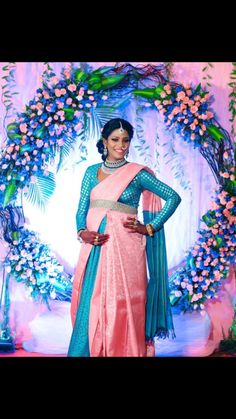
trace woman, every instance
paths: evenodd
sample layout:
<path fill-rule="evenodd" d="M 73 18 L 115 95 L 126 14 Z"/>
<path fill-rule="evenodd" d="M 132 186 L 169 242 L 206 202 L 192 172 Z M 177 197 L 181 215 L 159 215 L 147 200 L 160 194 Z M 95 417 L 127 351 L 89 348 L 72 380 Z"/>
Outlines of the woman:
<path fill-rule="evenodd" d="M 174 212 L 181 201 L 180 196 L 171 188 L 156 178 L 153 172 L 145 166 L 126 161 L 134 129 L 131 124 L 123 119 L 117 118 L 109 121 L 103 126 L 102 139 L 97 142 L 98 151 L 102 154 L 102 162 L 88 167 L 83 178 L 79 205 L 76 217 L 78 238 L 82 244 L 74 279 L 71 308 L 73 331 L 67 356 L 101 357 L 130 356 L 147 357 L 147 348 L 154 348 L 153 337 L 169 337 L 169 332 L 174 333 L 168 294 L 168 275 L 164 229 L 163 225 Z M 137 219 L 137 209 L 142 192 L 144 224 Z M 150 279 L 147 280 L 146 256 Z M 166 201 L 162 210 L 160 197 Z"/>

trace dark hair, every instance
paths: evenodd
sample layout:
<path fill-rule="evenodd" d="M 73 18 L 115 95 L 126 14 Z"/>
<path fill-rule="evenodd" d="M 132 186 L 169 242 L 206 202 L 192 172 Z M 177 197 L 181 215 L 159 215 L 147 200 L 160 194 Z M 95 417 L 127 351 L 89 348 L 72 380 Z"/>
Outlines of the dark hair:
<path fill-rule="evenodd" d="M 129 136 L 130 141 L 131 140 L 133 136 L 134 132 L 133 126 L 127 121 L 121 118 L 115 118 L 110 120 L 104 125 L 104 126 L 102 130 L 102 137 L 97 143 L 96 145 L 100 154 L 102 154 L 102 160 L 104 160 L 105 162 L 106 156 L 105 158 L 103 154 L 104 148 L 103 140 L 102 138 L 107 139 L 111 133 L 115 130 L 120 128 L 122 124 L 123 129 L 127 131 Z"/>

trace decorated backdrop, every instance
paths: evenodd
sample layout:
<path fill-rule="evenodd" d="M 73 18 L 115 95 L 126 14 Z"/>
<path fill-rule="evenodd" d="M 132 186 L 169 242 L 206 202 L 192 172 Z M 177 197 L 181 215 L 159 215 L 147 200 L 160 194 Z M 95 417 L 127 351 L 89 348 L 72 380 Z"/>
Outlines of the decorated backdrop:
<path fill-rule="evenodd" d="M 8 339 L 11 335 L 9 316 L 11 297 L 10 288 L 14 281 L 24 287 L 30 300 L 36 304 L 45 304 L 49 310 L 51 301 L 69 302 L 74 269 L 80 247 L 76 239 L 75 216 L 79 199 L 80 185 L 85 167 L 100 160 L 96 147 L 103 124 L 112 117 L 121 116 L 129 120 L 135 127 L 135 135 L 131 145 L 129 160 L 146 164 L 153 169 L 158 177 L 178 191 L 182 199 L 181 206 L 165 225 L 172 305 L 182 312 L 199 311 L 204 314 L 206 301 L 215 299 L 234 262 L 235 238 L 235 158 L 234 128 L 235 102 L 234 63 L 207 64 L 178 63 L 62 63 L 6 63 L 2 69 L 0 192 L 2 245 L 6 250 L 2 258 L 1 330 L 3 338 Z M 223 68 L 229 79 L 222 87 L 214 83 L 214 77 L 219 80 Z"/>

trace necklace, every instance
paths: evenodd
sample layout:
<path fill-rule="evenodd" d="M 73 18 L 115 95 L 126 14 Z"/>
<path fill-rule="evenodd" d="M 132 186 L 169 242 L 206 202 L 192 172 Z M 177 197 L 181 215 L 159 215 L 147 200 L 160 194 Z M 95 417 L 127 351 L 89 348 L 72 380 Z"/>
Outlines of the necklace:
<path fill-rule="evenodd" d="M 107 174 L 110 174 L 114 173 L 117 169 L 121 167 L 127 163 L 127 160 L 125 159 L 123 159 L 115 161 L 110 161 L 106 159 L 106 160 L 107 161 L 103 162 L 101 167 L 103 172 Z"/>

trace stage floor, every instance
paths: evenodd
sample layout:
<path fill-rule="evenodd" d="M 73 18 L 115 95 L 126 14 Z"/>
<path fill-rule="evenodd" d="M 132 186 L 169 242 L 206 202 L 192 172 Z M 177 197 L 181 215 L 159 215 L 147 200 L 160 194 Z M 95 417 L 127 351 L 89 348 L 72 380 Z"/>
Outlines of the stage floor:
<path fill-rule="evenodd" d="M 67 357 L 67 355 L 65 354 L 46 354 L 34 352 L 30 352 L 26 351 L 23 349 L 15 349 L 17 350 L 13 353 L 0 353 L 0 357 Z M 207 357 L 236 357 L 236 353 L 232 354 L 221 352 L 216 352 L 212 354 Z"/>

